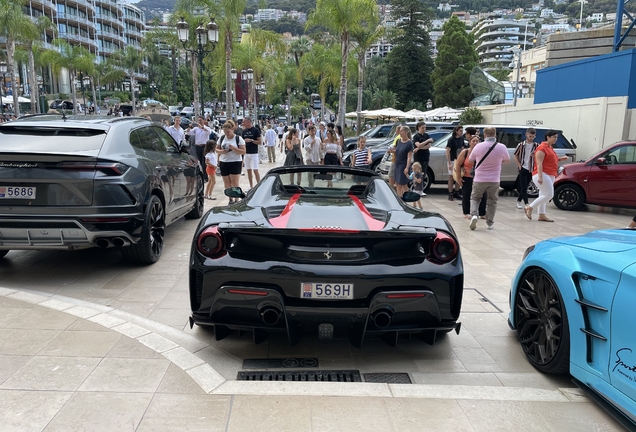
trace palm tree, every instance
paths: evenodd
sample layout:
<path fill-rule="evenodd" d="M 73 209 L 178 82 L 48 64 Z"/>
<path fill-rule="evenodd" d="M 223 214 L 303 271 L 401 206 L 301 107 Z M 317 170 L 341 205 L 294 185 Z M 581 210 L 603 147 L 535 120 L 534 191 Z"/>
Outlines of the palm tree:
<path fill-rule="evenodd" d="M 239 30 L 239 19 L 243 12 L 246 6 L 246 0 L 220 0 L 221 14 L 219 18 L 220 35 L 223 39 L 225 55 L 225 66 L 226 96 L 226 102 L 228 114 L 227 118 L 231 118 L 231 116 L 234 111 L 234 107 L 232 103 L 232 94 L 230 90 L 232 87 L 232 79 L 231 75 L 233 42 L 234 36 Z"/>
<path fill-rule="evenodd" d="M 347 69 L 350 45 L 351 32 L 356 31 L 359 26 L 363 23 L 372 21 L 377 12 L 376 2 L 373 0 L 317 0 L 315 11 L 309 17 L 306 27 L 309 28 L 319 26 L 323 26 L 332 31 L 340 35 L 342 64 L 341 68 L 338 110 L 338 124 L 345 126 L 345 121 L 347 83 Z"/>
<path fill-rule="evenodd" d="M 43 53 L 43 61 L 51 65 L 54 71 L 58 71 L 62 68 L 68 69 L 69 73 L 69 81 L 73 104 L 73 113 L 77 114 L 77 95 L 75 83 L 78 72 L 84 72 L 88 74 L 94 66 L 95 60 L 95 56 L 89 52 L 86 48 L 78 45 L 70 45 L 67 41 L 57 39 L 52 42 L 58 47 L 58 51 L 48 50 Z"/>
<path fill-rule="evenodd" d="M 20 38 L 24 30 L 33 24 L 29 17 L 22 12 L 23 1 L 19 0 L 0 0 L 0 35 L 6 38 L 7 69 L 10 75 L 11 85 L 14 104 L 14 115 L 19 116 L 20 114 L 18 94 L 18 84 L 16 74 L 15 59 L 16 43 Z"/>
<path fill-rule="evenodd" d="M 45 16 L 39 16 L 34 24 L 32 21 L 29 26 L 23 27 L 23 32 L 20 38 L 22 42 L 25 43 L 28 56 L 30 90 L 31 100 L 31 112 L 34 113 L 39 112 L 39 90 L 37 82 L 37 75 L 35 57 L 35 53 L 38 48 L 37 44 L 41 39 L 43 33 L 48 30 L 52 31 L 55 35 L 57 29 L 51 20 Z"/>
<path fill-rule="evenodd" d="M 300 60 L 304 54 L 308 52 L 311 48 L 311 42 L 306 36 L 302 35 L 291 43 L 290 48 L 291 51 L 294 55 L 296 66 L 300 68 Z"/>
<path fill-rule="evenodd" d="M 274 32 L 260 29 L 252 29 L 249 33 L 245 33 L 242 38 L 241 43 L 234 48 L 234 65 L 238 70 L 250 68 L 254 71 L 254 78 L 251 83 L 251 87 L 248 93 L 248 107 L 250 99 L 249 95 L 256 95 L 256 86 L 260 77 L 274 72 L 273 63 L 267 59 L 273 57 L 264 55 L 268 50 L 273 53 L 276 53 L 276 60 L 282 62 L 285 56 L 285 46 L 280 35 Z M 257 116 L 256 107 L 256 100 L 255 96 L 253 99 L 255 110 L 254 115 Z"/>
<path fill-rule="evenodd" d="M 353 31 L 351 35 L 353 40 L 357 45 L 356 49 L 358 60 L 358 92 L 356 114 L 357 112 L 356 128 L 357 132 L 361 130 L 362 119 L 361 117 L 363 93 L 364 81 L 364 70 L 366 66 L 366 53 L 372 45 L 380 39 L 384 33 L 384 29 L 379 26 L 379 15 L 376 14 L 371 21 L 365 23 Z"/>
<path fill-rule="evenodd" d="M 134 114 L 136 105 L 135 96 L 135 87 L 136 87 L 134 74 L 137 72 L 142 65 L 142 56 L 139 50 L 135 46 L 128 45 L 126 48 L 115 53 L 113 57 L 116 59 L 116 64 L 121 67 L 130 79 L 131 92 L 132 110 L 131 114 Z"/>
<path fill-rule="evenodd" d="M 318 90 L 321 100 L 321 118 L 325 118 L 326 100 L 327 91 L 331 87 L 337 87 L 339 80 L 339 76 L 341 68 L 341 59 L 338 47 L 334 44 L 327 47 L 321 44 L 313 44 L 310 51 L 303 56 L 300 63 L 299 72 L 301 76 L 309 76 L 318 80 L 319 84 Z"/>

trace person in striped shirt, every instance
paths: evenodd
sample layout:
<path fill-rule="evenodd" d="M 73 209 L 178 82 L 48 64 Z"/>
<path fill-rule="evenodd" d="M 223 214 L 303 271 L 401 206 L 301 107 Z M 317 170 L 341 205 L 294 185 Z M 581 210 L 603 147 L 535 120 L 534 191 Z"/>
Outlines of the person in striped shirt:
<path fill-rule="evenodd" d="M 357 142 L 358 147 L 354 152 L 351 158 L 351 167 L 369 168 L 372 160 L 372 156 L 370 148 L 365 148 L 366 142 L 366 137 L 360 136 Z M 354 181 L 358 184 L 362 184 L 368 181 L 368 177 L 364 176 L 360 176 L 354 175 Z"/>

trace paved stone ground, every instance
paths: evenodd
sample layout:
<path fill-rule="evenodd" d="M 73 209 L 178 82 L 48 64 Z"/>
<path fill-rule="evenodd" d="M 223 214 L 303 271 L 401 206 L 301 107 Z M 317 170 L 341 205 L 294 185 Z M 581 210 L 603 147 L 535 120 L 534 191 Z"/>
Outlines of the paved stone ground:
<path fill-rule="evenodd" d="M 460 238 L 466 274 L 466 292 L 461 319 L 463 326 L 460 336 L 451 334 L 433 347 L 414 341 L 401 341 L 396 349 L 377 341 L 368 341 L 360 351 L 339 340 L 324 344 L 309 336 L 291 349 L 282 336 L 274 336 L 260 345 L 252 345 L 250 334 L 214 342 L 212 331 L 186 325 L 189 313 L 187 267 L 192 237 L 198 221 L 179 221 L 168 229 L 165 252 L 159 263 L 149 267 L 126 264 L 116 250 L 90 250 L 79 252 L 39 252 L 11 251 L 0 263 L 0 286 L 19 291 L 3 290 L 0 305 L 0 407 L 0 430 L 207 430 L 379 430 L 489 430 L 617 430 L 618 425 L 574 389 L 568 378 L 539 375 L 527 362 L 506 323 L 510 282 L 525 248 L 545 238 L 583 233 L 595 229 L 627 226 L 632 212 L 590 206 L 585 212 L 563 212 L 550 205 L 548 211 L 555 224 L 528 221 L 514 205 L 514 196 L 501 196 L 494 231 L 486 231 L 484 223 L 471 232 L 457 202 L 448 202 L 443 188 L 435 187 L 424 201 L 425 209 L 439 212 L 451 221 Z M 245 358 L 287 357 L 318 357 L 322 368 L 358 369 L 362 372 L 407 372 L 417 385 L 248 383 L 233 381 Z M 221 184 L 217 184 L 214 203 L 222 203 Z"/>

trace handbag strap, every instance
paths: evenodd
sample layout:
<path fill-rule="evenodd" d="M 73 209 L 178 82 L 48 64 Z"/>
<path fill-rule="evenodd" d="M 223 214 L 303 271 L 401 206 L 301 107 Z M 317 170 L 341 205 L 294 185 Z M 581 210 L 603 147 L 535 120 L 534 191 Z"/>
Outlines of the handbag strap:
<path fill-rule="evenodd" d="M 498 144 L 495 140 L 495 143 L 490 147 L 488 151 L 484 156 L 475 166 L 475 171 L 487 157 L 495 147 Z"/>

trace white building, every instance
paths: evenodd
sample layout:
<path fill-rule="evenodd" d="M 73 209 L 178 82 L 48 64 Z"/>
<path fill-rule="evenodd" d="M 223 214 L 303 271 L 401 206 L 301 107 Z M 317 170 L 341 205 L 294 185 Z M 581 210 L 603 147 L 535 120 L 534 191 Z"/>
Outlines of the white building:
<path fill-rule="evenodd" d="M 594 13 L 587 17 L 586 16 L 586 21 L 595 21 L 599 22 L 603 21 L 604 17 L 604 14 L 602 13 Z"/>
<path fill-rule="evenodd" d="M 541 12 L 540 16 L 543 18 L 550 18 L 554 16 L 555 14 L 553 10 L 554 9 L 546 8 L 544 9 L 542 9 Z"/>
<path fill-rule="evenodd" d="M 284 16 L 284 11 L 277 9 L 258 9 L 255 18 L 256 21 L 260 21 L 273 20 L 277 21 Z"/>
<path fill-rule="evenodd" d="M 533 45 L 534 31 L 533 26 L 526 20 L 516 20 L 500 18 L 493 18 L 479 21 L 473 29 L 479 36 L 475 42 L 476 48 L 479 58 L 479 66 L 486 71 L 491 70 L 497 63 L 507 65 L 513 61 L 513 55 L 511 48 L 519 46 L 523 49 L 530 49 Z"/>

